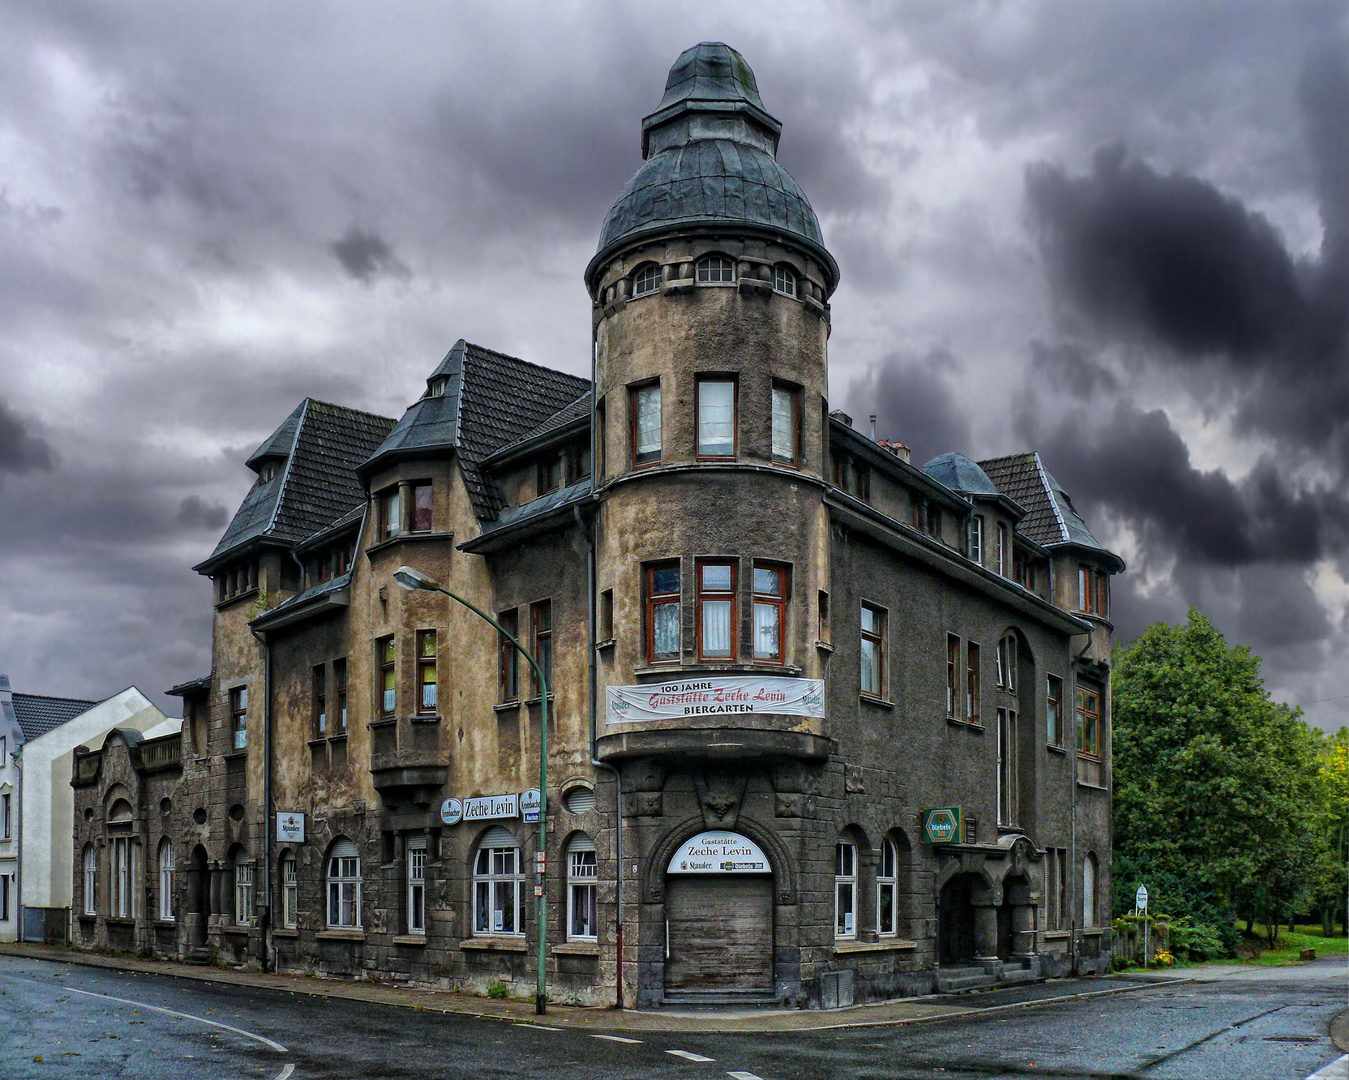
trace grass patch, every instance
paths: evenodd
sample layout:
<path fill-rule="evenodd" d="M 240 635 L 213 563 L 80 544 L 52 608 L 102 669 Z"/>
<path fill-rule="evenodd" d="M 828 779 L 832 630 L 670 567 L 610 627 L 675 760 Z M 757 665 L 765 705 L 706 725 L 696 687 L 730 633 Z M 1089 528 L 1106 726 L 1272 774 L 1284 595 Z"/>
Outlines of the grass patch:
<path fill-rule="evenodd" d="M 1318 958 L 1336 955 L 1343 955 L 1349 952 L 1349 939 L 1342 933 L 1327 938 L 1321 934 L 1320 924 L 1297 924 L 1296 929 L 1290 933 L 1285 925 L 1280 928 L 1275 949 L 1268 949 L 1265 944 L 1267 940 L 1266 927 L 1258 922 L 1254 928 L 1255 938 L 1245 938 L 1246 945 L 1254 949 L 1255 955 L 1240 962 L 1271 966 L 1299 962 L 1301 949 L 1314 948 Z"/>

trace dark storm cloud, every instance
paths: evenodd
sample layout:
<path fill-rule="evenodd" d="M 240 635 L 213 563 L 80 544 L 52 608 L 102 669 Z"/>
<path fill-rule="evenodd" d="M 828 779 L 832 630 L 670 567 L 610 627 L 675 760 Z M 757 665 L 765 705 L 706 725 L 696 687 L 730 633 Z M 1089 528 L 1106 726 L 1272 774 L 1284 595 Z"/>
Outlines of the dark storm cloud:
<path fill-rule="evenodd" d="M 969 415 L 958 396 L 952 377 L 960 367 L 959 362 L 946 350 L 935 349 L 920 357 L 890 354 L 850 384 L 843 398 L 843 406 L 853 418 L 854 427 L 863 432 L 869 431 L 869 415 L 877 414 L 877 438 L 898 439 L 910 448 L 913 463 L 918 465 L 952 449 L 973 455 Z"/>
<path fill-rule="evenodd" d="M 411 276 L 411 271 L 395 254 L 388 242 L 376 232 L 353 224 L 347 230 L 342 237 L 332 243 L 329 247 L 346 272 L 355 279 L 367 284 L 378 276 L 386 276 L 404 280 Z"/>
<path fill-rule="evenodd" d="M 198 495 L 189 495 L 180 501 L 175 518 L 176 523 L 188 529 L 220 532 L 230 519 L 230 514 L 224 505 L 208 503 Z"/>
<path fill-rule="evenodd" d="M 1027 175 L 1028 202 L 1057 294 L 1091 319 L 1120 332 L 1148 334 L 1183 353 L 1206 354 L 1218 351 L 1244 363 L 1265 358 L 1270 350 L 1284 345 L 1303 314 L 1294 265 L 1270 223 L 1199 179 L 1178 174 L 1160 175 L 1142 162 L 1130 161 L 1121 147 L 1098 152 L 1090 175 L 1071 179 L 1059 168 L 1040 164 Z"/>
<path fill-rule="evenodd" d="M 32 424 L 12 410 L 4 399 L 0 397 L 0 473 L 24 473 L 34 470 L 51 470 L 55 459 L 54 452 L 46 440 L 32 430 Z"/>

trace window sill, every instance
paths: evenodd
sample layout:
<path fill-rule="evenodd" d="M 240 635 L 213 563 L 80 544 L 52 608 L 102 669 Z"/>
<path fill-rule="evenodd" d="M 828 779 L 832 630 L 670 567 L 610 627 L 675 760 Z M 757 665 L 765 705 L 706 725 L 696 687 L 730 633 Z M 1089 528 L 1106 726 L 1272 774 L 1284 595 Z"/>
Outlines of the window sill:
<path fill-rule="evenodd" d="M 821 640 L 817 640 L 814 644 L 817 649 L 831 654 L 834 650 L 834 646 L 829 642 Z"/>
<path fill-rule="evenodd" d="M 569 941 L 553 946 L 552 951 L 555 955 L 599 956 L 599 944 L 594 941 Z"/>
<path fill-rule="evenodd" d="M 997 831 L 1000 836 L 1005 835 L 1027 835 L 1026 830 L 1020 826 L 1000 824 L 997 827 Z"/>
<path fill-rule="evenodd" d="M 836 942 L 834 949 L 835 955 L 841 955 L 875 953 L 914 950 L 918 947 L 916 941 L 896 938 L 872 942 L 842 941 Z"/>
<path fill-rule="evenodd" d="M 414 933 L 410 934 L 397 935 L 392 938 L 392 943 L 397 946 L 411 946 L 424 947 L 427 943 L 427 939 L 425 933 Z"/>
<path fill-rule="evenodd" d="M 239 749 L 232 750 L 221 755 L 222 759 L 226 761 L 242 759 L 246 758 L 247 754 L 247 747 Z"/>
<path fill-rule="evenodd" d="M 460 949 L 470 951 L 496 951 L 525 953 L 528 947 L 525 939 L 522 935 L 518 937 L 494 937 L 488 936 L 474 937 L 460 941 Z"/>
<path fill-rule="evenodd" d="M 329 742 L 345 742 L 349 735 L 345 732 L 327 737 Z"/>
<path fill-rule="evenodd" d="M 1065 757 L 1067 752 L 1064 747 L 1058 745 L 1046 743 L 1046 748 L 1048 751 Z"/>
<path fill-rule="evenodd" d="M 307 744 L 311 747 L 325 746 L 328 740 L 327 736 L 321 735 L 307 741 Z"/>
<path fill-rule="evenodd" d="M 249 589 L 242 591 L 216 603 L 215 608 L 218 612 L 235 605 L 247 600 L 256 598 L 260 593 L 260 589 L 256 586 Z"/>
<path fill-rule="evenodd" d="M 127 927 L 136 927 L 137 921 L 134 917 L 109 916 L 104 919 L 106 926 Z"/>
<path fill-rule="evenodd" d="M 252 932 L 253 927 L 248 924 L 232 924 L 221 925 L 219 929 L 227 935 L 247 935 Z"/>
<path fill-rule="evenodd" d="M 1071 931 L 1065 930 L 1053 930 L 1051 931 L 1044 931 L 1043 936 L 1044 940 L 1048 941 L 1055 940 L 1065 940 L 1069 939 L 1071 935 Z"/>
<path fill-rule="evenodd" d="M 445 541 L 452 541 L 455 534 L 451 532 L 438 532 L 432 531 L 412 532 L 401 532 L 395 536 L 387 537 L 364 549 L 368 558 L 379 552 L 405 542 L 434 540 Z"/>
<path fill-rule="evenodd" d="M 690 660 L 681 664 L 675 661 L 633 668 L 633 675 L 637 677 L 675 673 L 681 675 L 689 674 L 698 675 L 755 674 L 797 677 L 802 673 L 802 668 L 790 665 L 761 662 Z"/>
<path fill-rule="evenodd" d="M 946 717 L 947 724 L 954 727 L 961 728 L 981 733 L 985 731 L 985 726 L 977 720 L 963 720 L 958 718 Z"/>
<path fill-rule="evenodd" d="M 298 939 L 299 933 L 298 928 L 275 928 L 272 932 L 273 938 Z"/>
<path fill-rule="evenodd" d="M 540 695 L 536 695 L 523 700 L 523 704 L 527 706 L 536 706 L 540 704 L 542 699 Z M 555 699 L 555 693 L 550 691 L 547 696 L 550 705 L 554 703 Z"/>
<path fill-rule="evenodd" d="M 442 717 L 438 714 L 414 714 L 409 718 L 411 723 L 427 725 L 438 724 L 442 721 Z"/>
<path fill-rule="evenodd" d="M 859 700 L 864 703 L 890 710 L 894 709 L 894 702 L 876 695 L 863 692 L 859 694 Z"/>
<path fill-rule="evenodd" d="M 1100 927 L 1085 927 L 1079 932 L 1085 937 L 1098 937 L 1102 936 L 1104 932 L 1104 928 Z"/>
<path fill-rule="evenodd" d="M 382 717 L 376 720 L 371 721 L 367 723 L 367 728 L 372 730 L 397 724 L 397 716 L 390 717 Z"/>
<path fill-rule="evenodd" d="M 348 928 L 330 928 L 320 931 L 316 936 L 318 940 L 327 941 L 365 942 L 365 936 L 364 929 Z"/>
<path fill-rule="evenodd" d="M 500 713 L 517 709 L 521 706 L 521 702 L 518 698 L 510 701 L 500 702 L 493 706 L 494 711 Z"/>
<path fill-rule="evenodd" d="M 152 925 L 157 928 L 162 929 L 171 929 L 176 927 L 177 923 L 175 919 L 171 918 L 159 918 L 152 921 Z"/>
<path fill-rule="evenodd" d="M 616 643 L 616 640 L 613 636 L 595 643 L 595 649 L 609 649 L 614 647 Z"/>
<path fill-rule="evenodd" d="M 1077 786 L 1081 788 L 1104 792 L 1110 791 L 1109 787 L 1088 782 L 1078 779 Z"/>
<path fill-rule="evenodd" d="M 91 924 L 96 922 L 98 918 L 97 913 L 81 913 L 77 915 L 78 922 Z"/>

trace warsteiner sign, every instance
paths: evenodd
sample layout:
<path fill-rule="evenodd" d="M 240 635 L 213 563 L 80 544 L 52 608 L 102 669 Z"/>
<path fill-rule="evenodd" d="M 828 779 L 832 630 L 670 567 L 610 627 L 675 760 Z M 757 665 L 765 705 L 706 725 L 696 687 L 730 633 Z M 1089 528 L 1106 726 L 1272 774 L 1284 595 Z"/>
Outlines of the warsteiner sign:
<path fill-rule="evenodd" d="M 922 811 L 923 835 L 925 842 L 931 845 L 957 843 L 962 841 L 962 807 L 929 808 Z"/>
<path fill-rule="evenodd" d="M 612 723 L 731 714 L 764 713 L 824 718 L 824 681 L 780 676 L 735 676 L 696 679 L 645 685 L 607 687 L 607 722 Z"/>
<path fill-rule="evenodd" d="M 668 874 L 771 874 L 771 866 L 767 857 L 752 840 L 740 834 L 728 831 L 712 831 L 699 834 L 689 840 L 674 853 L 667 867 Z"/>

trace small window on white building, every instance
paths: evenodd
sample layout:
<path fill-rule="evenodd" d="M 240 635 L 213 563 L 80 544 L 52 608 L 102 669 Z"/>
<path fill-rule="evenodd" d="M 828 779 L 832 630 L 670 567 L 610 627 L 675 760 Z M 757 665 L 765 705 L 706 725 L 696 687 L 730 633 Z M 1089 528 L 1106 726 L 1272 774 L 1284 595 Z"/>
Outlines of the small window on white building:
<path fill-rule="evenodd" d="M 486 833 L 481 841 L 474 866 L 473 883 L 474 909 L 474 933 L 481 935 L 524 935 L 525 886 L 524 869 L 517 840 L 504 826 L 495 826 Z"/>
<path fill-rule="evenodd" d="M 836 939 L 852 939 L 856 937 L 856 902 L 857 868 L 856 845 L 847 841 L 836 844 Z"/>
<path fill-rule="evenodd" d="M 161 840 L 159 847 L 159 919 L 169 921 L 174 920 L 173 895 L 173 882 L 175 866 L 175 858 L 173 848 L 169 839 L 166 837 Z"/>
<path fill-rule="evenodd" d="M 568 940 L 597 941 L 598 914 L 597 909 L 597 854 L 594 841 L 586 834 L 578 834 L 568 845 L 567 864 Z"/>
<path fill-rule="evenodd" d="M 354 843 L 343 837 L 334 844 L 329 856 L 327 881 L 328 885 L 328 926 L 334 928 L 359 928 L 361 924 L 361 872 L 359 852 Z"/>
<path fill-rule="evenodd" d="M 427 837 L 424 834 L 408 838 L 407 847 L 407 929 L 410 934 L 426 934 L 425 894 L 425 873 L 427 858 Z"/>

